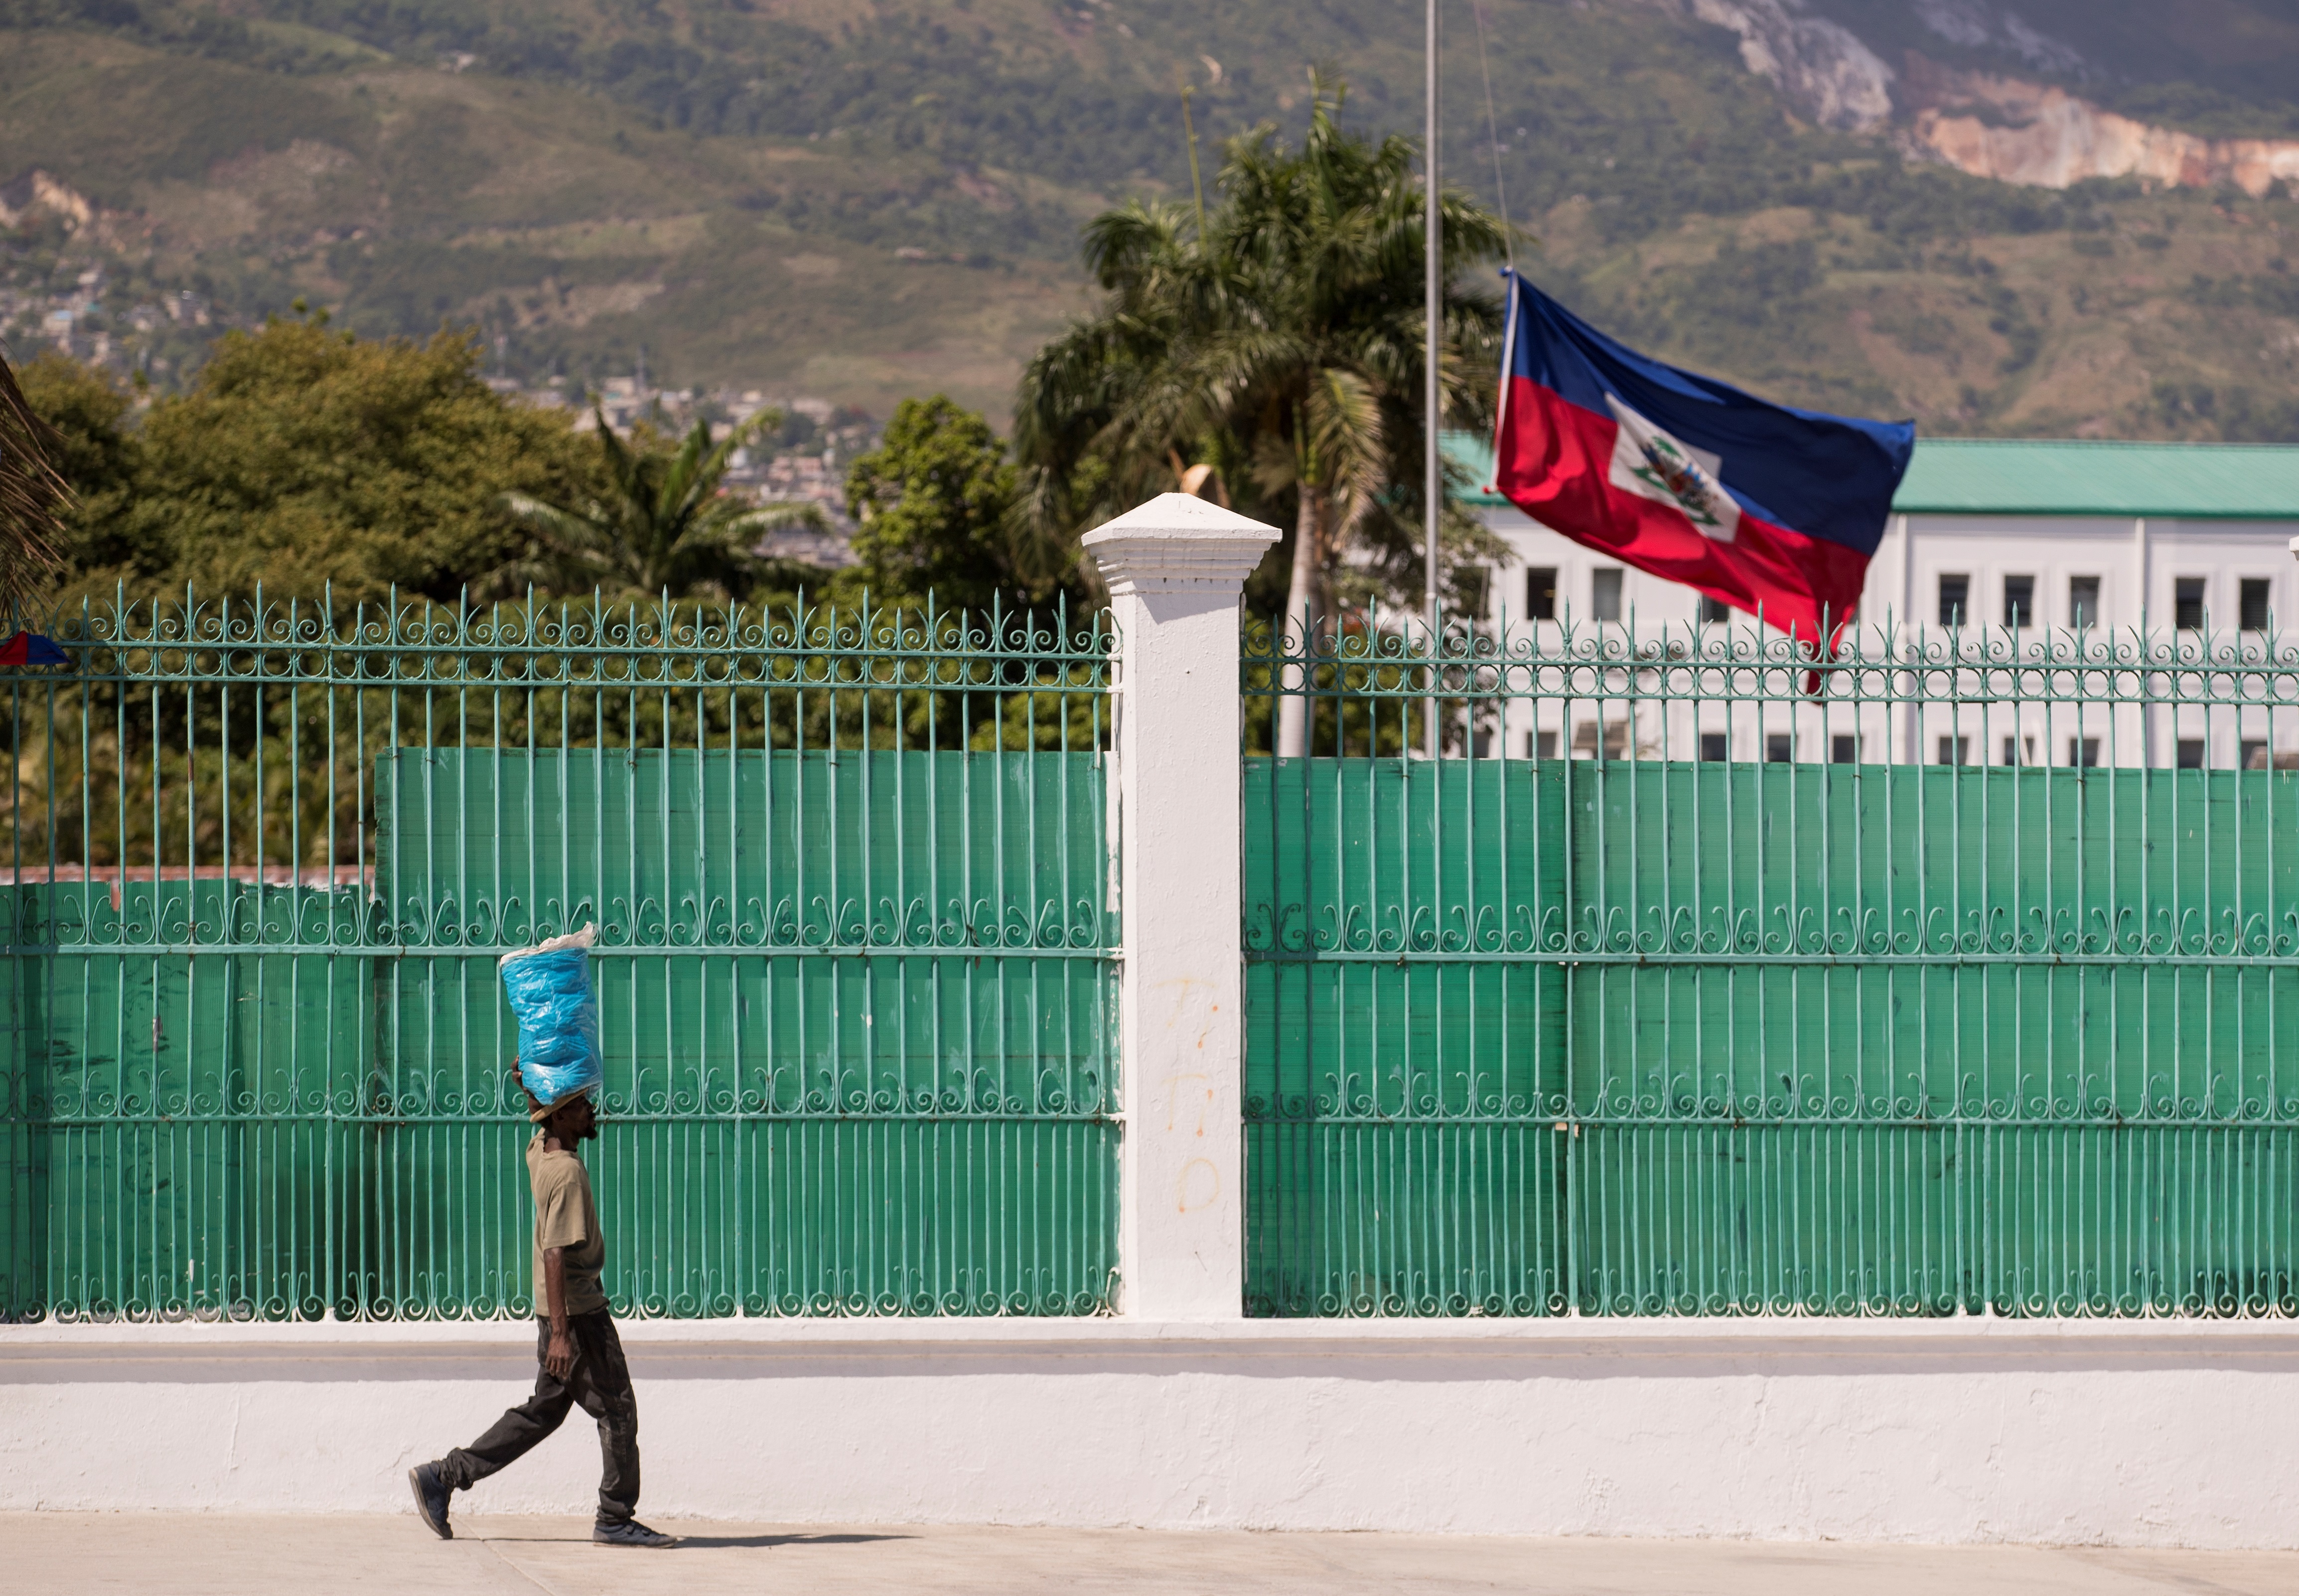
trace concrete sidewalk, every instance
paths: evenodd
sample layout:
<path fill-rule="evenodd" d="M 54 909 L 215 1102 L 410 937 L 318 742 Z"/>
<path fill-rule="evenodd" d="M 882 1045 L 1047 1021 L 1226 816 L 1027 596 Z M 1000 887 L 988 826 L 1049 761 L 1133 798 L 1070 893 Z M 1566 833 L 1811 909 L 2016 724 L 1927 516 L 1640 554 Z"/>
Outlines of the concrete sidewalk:
<path fill-rule="evenodd" d="M 711 1592 L 1125 1592 L 1130 1596 L 1236 1592 L 1301 1593 L 1520 1592 L 1557 1596 L 2146 1596 L 2157 1592 L 2283 1596 L 2299 1590 L 2299 1553 L 2219 1553 L 2011 1547 L 1946 1549 L 1859 1545 L 1295 1534 L 1277 1534 L 940 1527 L 796 1528 L 654 1519 L 690 1539 L 669 1551 L 643 1552 L 593 1547 L 579 1518 L 473 1517 L 460 1522 L 454 1542 L 438 1542 L 411 1517 L 268 1517 L 61 1514 L 0 1514 L 0 1564 L 10 1588 L 68 1592 L 165 1590 L 172 1596 L 258 1596 L 369 1591 L 469 1596 L 703 1596 Z"/>

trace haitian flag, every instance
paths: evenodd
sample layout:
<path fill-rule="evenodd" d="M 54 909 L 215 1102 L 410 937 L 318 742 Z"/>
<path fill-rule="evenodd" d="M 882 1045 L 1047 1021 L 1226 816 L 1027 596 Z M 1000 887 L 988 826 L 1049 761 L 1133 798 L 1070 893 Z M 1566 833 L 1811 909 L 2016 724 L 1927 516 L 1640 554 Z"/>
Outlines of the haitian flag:
<path fill-rule="evenodd" d="M 51 639 L 45 636 L 19 631 L 0 644 L 0 666 L 17 665 L 60 665 L 71 663 L 70 657 Z"/>
<path fill-rule="evenodd" d="M 1851 618 L 1914 443 L 1914 425 L 1846 418 L 1771 403 L 1721 382 L 1656 362 L 1606 337 L 1513 273 L 1498 428 L 1496 487 L 1541 524 L 1648 573 L 1685 584 L 1830 651 Z"/>

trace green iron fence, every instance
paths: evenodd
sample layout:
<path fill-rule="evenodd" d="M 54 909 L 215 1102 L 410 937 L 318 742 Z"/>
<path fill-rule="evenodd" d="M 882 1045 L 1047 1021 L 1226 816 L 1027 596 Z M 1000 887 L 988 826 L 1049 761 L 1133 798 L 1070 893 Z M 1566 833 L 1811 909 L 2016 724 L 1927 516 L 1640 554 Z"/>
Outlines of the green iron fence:
<path fill-rule="evenodd" d="M 1783 642 L 1721 627 L 1665 633 L 1548 625 L 1511 635 L 1448 632 L 1435 660 L 1395 636 L 1349 634 L 1300 650 L 1248 640 L 1245 802 L 1247 1309 L 1261 1315 L 1733 1313 L 2289 1314 L 2299 1308 L 2299 646 L 2272 635 L 1864 632 L 1818 673 Z M 1306 698 L 1307 754 L 1267 755 L 1274 699 Z M 1418 747 L 1434 699 L 1446 757 Z"/>
<path fill-rule="evenodd" d="M 336 616 L 303 605 L 181 603 L 87 612 L 53 624 L 71 665 L 0 679 L 12 777 L 0 798 L 0 1317 L 428 1317 L 528 1312 L 530 1225 L 511 1024 L 494 968 L 502 952 L 594 921 L 606 1057 L 603 1136 L 591 1150 L 618 1313 L 1094 1313 L 1110 1302 L 1116 1261 L 1116 1060 L 1105 777 L 1108 636 L 1058 615 L 700 611 L 690 606 L 519 605 L 470 612 L 395 604 Z"/>

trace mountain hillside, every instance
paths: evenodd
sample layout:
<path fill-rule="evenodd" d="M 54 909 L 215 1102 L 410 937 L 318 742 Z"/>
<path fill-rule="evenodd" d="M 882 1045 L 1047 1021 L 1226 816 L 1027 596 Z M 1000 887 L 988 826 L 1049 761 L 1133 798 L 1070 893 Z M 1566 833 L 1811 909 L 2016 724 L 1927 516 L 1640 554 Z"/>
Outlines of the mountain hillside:
<path fill-rule="evenodd" d="M 1298 135 L 1313 60 L 1342 71 L 1365 125 L 1413 129 L 1420 117 L 1419 6 L 1407 0 L 1307 0 L 1283 6 L 1192 0 L 690 0 L 637 8 L 596 0 L 257 0 L 170 6 L 124 0 L 0 0 L 0 327 L 19 353 L 44 337 L 174 382 L 217 326 L 308 300 L 366 331 L 476 325 L 507 378 L 595 384 L 645 362 L 658 383 L 743 386 L 870 407 L 937 388 L 1002 415 L 1021 360 L 1084 302 L 1076 225 L 1125 195 L 1187 196 L 1180 88 L 1187 83 L 1209 179 L 1222 138 L 1267 119 Z M 1914 416 L 1930 431 L 2252 437 L 2299 435 L 2299 278 L 2291 271 L 2299 163 L 2299 0 L 1489 0 L 1483 56 L 1468 0 L 1448 0 L 1446 172 L 1540 235 L 1521 262 L 1531 275 L 1623 336 L 1789 399 Z"/>

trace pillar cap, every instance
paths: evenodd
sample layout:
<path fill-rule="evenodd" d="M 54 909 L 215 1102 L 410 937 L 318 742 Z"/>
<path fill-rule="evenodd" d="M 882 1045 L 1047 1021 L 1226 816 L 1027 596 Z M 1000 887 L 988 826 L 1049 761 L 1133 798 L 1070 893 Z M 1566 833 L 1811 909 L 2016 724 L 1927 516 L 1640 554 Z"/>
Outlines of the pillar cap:
<path fill-rule="evenodd" d="M 1282 536 L 1280 530 L 1191 495 L 1169 491 L 1116 518 L 1083 536 L 1083 546 L 1091 551 L 1113 594 L 1150 592 L 1238 593 L 1269 546 Z"/>

